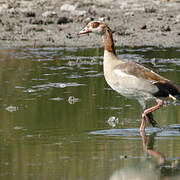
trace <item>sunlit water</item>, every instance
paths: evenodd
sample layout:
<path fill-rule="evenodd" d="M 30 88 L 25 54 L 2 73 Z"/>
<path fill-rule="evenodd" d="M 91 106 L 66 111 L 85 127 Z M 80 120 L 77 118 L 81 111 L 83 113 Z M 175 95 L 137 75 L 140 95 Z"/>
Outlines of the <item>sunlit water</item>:
<path fill-rule="evenodd" d="M 141 118 L 142 109 L 136 100 L 130 100 L 121 96 L 110 88 L 106 83 L 104 78 L 102 65 L 103 61 L 103 49 L 96 48 L 92 49 L 74 48 L 65 48 L 61 47 L 53 48 L 48 47 L 44 48 L 4 49 L 0 50 L 0 150 L 0 179 L 33 179 L 84 180 L 112 180 L 127 179 L 156 179 L 171 178 L 180 179 L 180 104 L 176 104 L 168 103 L 154 114 L 155 119 L 163 128 L 161 129 L 148 127 L 144 135 L 140 134 L 139 129 Z M 160 49 L 149 47 L 144 47 L 132 49 L 124 48 L 119 48 L 117 52 L 120 58 L 129 58 L 150 67 L 164 76 L 180 84 L 180 49 Z M 152 105 L 156 102 L 152 102 L 148 105 Z"/>

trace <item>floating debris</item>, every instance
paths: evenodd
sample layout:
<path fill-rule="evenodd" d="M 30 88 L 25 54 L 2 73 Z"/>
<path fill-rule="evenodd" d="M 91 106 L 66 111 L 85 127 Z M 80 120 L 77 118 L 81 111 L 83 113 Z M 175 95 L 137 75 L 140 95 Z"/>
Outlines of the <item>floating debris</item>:
<path fill-rule="evenodd" d="M 156 60 L 157 62 L 156 58 L 152 58 L 151 61 L 151 62 L 155 67 L 156 64 Z"/>
<path fill-rule="evenodd" d="M 119 159 L 120 158 L 121 159 L 125 159 L 129 157 L 126 155 L 120 155 Z"/>
<path fill-rule="evenodd" d="M 73 104 L 80 101 L 80 99 L 78 98 L 73 97 L 75 96 L 69 96 L 68 100 L 69 104 Z"/>
<path fill-rule="evenodd" d="M 20 130 L 24 128 L 20 126 L 16 126 L 15 125 L 14 130 Z"/>
<path fill-rule="evenodd" d="M 19 107 L 13 106 L 8 106 L 6 109 L 7 111 L 12 112 L 19 110 Z"/>
<path fill-rule="evenodd" d="M 24 87 L 20 86 L 15 86 L 16 89 L 24 89 Z"/>
<path fill-rule="evenodd" d="M 32 93 L 37 91 L 35 90 L 30 88 L 28 89 L 23 91 L 25 92 Z"/>
<path fill-rule="evenodd" d="M 55 145 L 59 145 L 59 146 L 63 144 L 61 142 L 57 142 L 56 144 L 55 142 Z"/>
<path fill-rule="evenodd" d="M 119 124 L 119 119 L 113 116 L 111 116 L 108 120 L 107 122 L 110 126 L 115 127 L 117 127 L 115 126 Z"/>
<path fill-rule="evenodd" d="M 56 98 L 52 98 L 49 100 L 57 101 L 61 101 L 65 99 L 63 98 L 57 97 Z"/>
<path fill-rule="evenodd" d="M 30 134 L 29 134 L 27 135 L 26 136 L 26 137 L 31 138 L 34 136 Z"/>

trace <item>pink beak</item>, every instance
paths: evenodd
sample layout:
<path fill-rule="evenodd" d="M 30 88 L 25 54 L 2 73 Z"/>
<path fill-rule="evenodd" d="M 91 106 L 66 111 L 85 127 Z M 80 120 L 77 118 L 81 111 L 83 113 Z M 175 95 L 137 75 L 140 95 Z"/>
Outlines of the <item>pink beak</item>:
<path fill-rule="evenodd" d="M 88 26 L 86 26 L 77 34 L 79 35 L 89 33 L 90 31 Z"/>

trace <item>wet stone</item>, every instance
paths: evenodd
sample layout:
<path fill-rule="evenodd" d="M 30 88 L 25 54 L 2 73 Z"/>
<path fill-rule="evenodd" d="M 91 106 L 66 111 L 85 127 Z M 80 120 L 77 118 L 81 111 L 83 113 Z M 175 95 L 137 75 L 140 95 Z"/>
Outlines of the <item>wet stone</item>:
<path fill-rule="evenodd" d="M 9 10 L 8 8 L 8 14 L 12 15 L 16 15 L 20 13 L 14 8 L 10 8 Z"/>
<path fill-rule="evenodd" d="M 142 31 L 143 30 L 147 29 L 147 25 L 145 24 L 141 26 Z"/>
<path fill-rule="evenodd" d="M 32 24 L 42 25 L 43 24 L 43 20 L 41 19 L 30 19 L 29 23 Z"/>
<path fill-rule="evenodd" d="M 45 39 L 49 42 L 55 42 L 55 41 L 52 37 L 48 37 Z"/>
<path fill-rule="evenodd" d="M 58 21 L 57 19 L 57 24 L 66 24 L 72 22 L 72 20 L 66 17 L 59 17 Z"/>
<path fill-rule="evenodd" d="M 153 7 L 147 8 L 146 6 L 145 11 L 145 13 L 155 13 L 157 10 Z"/>
<path fill-rule="evenodd" d="M 131 35 L 130 29 L 129 31 L 126 27 L 122 26 L 118 26 L 114 28 L 113 33 L 114 31 L 117 35 L 122 36 L 127 36 Z"/>
<path fill-rule="evenodd" d="M 42 27 L 34 26 L 36 27 L 31 27 L 27 28 L 25 32 L 28 32 L 26 33 L 33 31 L 37 32 L 41 32 L 45 31 Z"/>
<path fill-rule="evenodd" d="M 52 18 L 53 17 L 57 17 L 57 13 L 53 11 L 47 11 L 42 14 L 43 17 L 47 17 Z"/>
<path fill-rule="evenodd" d="M 63 11 L 71 11 L 69 12 L 74 11 L 76 10 L 76 6 L 75 5 L 65 4 L 61 6 L 60 10 Z"/>
<path fill-rule="evenodd" d="M 180 21 L 180 15 L 177 15 L 175 19 L 175 20 L 178 24 Z"/>
<path fill-rule="evenodd" d="M 6 31 L 13 31 L 14 29 L 14 24 L 7 24 L 5 28 Z"/>
<path fill-rule="evenodd" d="M 171 29 L 169 25 L 165 25 L 161 26 L 161 31 L 163 32 L 167 32 L 171 31 Z"/>
<path fill-rule="evenodd" d="M 27 17 L 36 17 L 36 13 L 32 11 L 26 11 L 28 12 L 24 12 L 24 16 Z"/>
<path fill-rule="evenodd" d="M 71 34 L 72 33 L 67 33 L 66 38 L 71 39 L 73 38 Z"/>
<path fill-rule="evenodd" d="M 52 18 L 47 18 L 43 21 L 44 25 L 53 24 L 54 24 L 54 22 Z"/>

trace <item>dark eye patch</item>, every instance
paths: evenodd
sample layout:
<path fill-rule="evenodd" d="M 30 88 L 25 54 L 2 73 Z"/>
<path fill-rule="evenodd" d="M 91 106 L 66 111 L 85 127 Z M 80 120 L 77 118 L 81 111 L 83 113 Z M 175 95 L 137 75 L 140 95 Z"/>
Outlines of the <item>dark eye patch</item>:
<path fill-rule="evenodd" d="M 93 22 L 92 25 L 93 28 L 97 28 L 98 27 L 100 23 L 98 22 Z"/>

